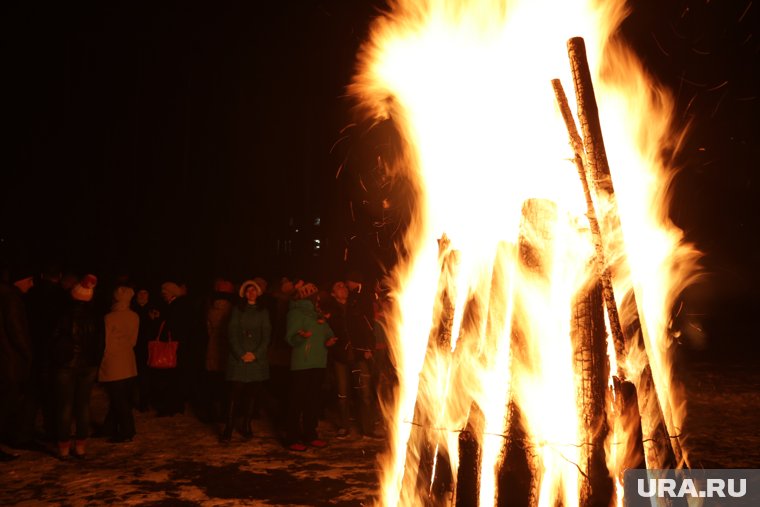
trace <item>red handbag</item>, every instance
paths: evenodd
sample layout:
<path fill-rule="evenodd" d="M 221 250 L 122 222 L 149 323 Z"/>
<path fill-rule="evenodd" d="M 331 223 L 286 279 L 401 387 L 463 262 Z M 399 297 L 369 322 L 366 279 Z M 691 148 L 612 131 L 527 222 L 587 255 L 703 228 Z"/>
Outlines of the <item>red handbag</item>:
<path fill-rule="evenodd" d="M 157 336 L 155 340 L 148 341 L 148 359 L 147 363 L 149 367 L 159 369 L 168 369 L 177 367 L 177 350 L 179 343 L 171 339 L 171 332 L 168 333 L 168 341 L 161 341 L 161 337 L 166 321 L 162 322 Z"/>

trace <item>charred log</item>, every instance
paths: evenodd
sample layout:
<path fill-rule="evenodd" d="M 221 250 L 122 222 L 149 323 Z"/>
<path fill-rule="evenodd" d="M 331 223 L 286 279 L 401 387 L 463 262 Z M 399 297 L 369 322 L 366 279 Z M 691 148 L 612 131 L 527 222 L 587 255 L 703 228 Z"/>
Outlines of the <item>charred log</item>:
<path fill-rule="evenodd" d="M 442 505 L 448 502 L 453 491 L 453 477 L 449 457 L 444 449 L 439 449 L 440 433 L 446 429 L 434 428 L 434 419 L 429 410 L 435 405 L 425 397 L 431 392 L 430 384 L 437 380 L 431 376 L 436 373 L 431 365 L 440 354 L 451 355 L 451 336 L 454 314 L 454 296 L 449 293 L 448 282 L 454 275 L 456 267 L 457 253 L 451 250 L 449 240 L 444 236 L 439 242 L 439 251 L 442 258 L 438 294 L 439 302 L 442 306 L 439 319 L 431 331 L 421 374 L 414 414 L 414 422 L 407 446 L 407 452 L 402 489 L 414 488 L 410 496 L 418 499 L 428 505 Z M 432 484 L 435 476 L 436 483 Z M 408 492 L 401 495 L 407 496 Z"/>
<path fill-rule="evenodd" d="M 538 459 L 530 442 L 517 401 L 511 393 L 508 405 L 508 414 L 507 437 L 503 451 L 504 461 L 498 476 L 498 489 L 497 506 L 509 506 L 537 505 L 540 481 Z M 530 274 L 540 283 L 549 281 L 550 258 L 553 235 L 552 231 L 557 219 L 557 207 L 553 202 L 540 199 L 529 199 L 523 204 L 520 231 L 518 241 L 520 269 Z M 510 352 L 513 363 L 530 364 L 530 358 L 526 356 L 528 349 L 525 334 L 518 319 L 513 319 Z M 520 313 L 520 300 L 516 302 L 516 314 Z M 515 368 L 510 368 L 514 377 Z"/>
<path fill-rule="evenodd" d="M 617 418 L 616 423 L 626 430 L 618 433 L 624 436 L 622 441 L 612 443 L 616 446 L 617 462 L 616 468 L 621 471 L 638 468 L 642 469 L 646 468 L 641 420 L 638 407 L 638 401 L 636 388 L 632 382 L 614 377 L 614 388 L 616 395 L 616 412 Z"/>
<path fill-rule="evenodd" d="M 520 507 L 536 505 L 538 497 L 537 457 L 529 441 L 519 409 L 513 400 L 509 406 L 508 421 L 509 419 L 508 435 L 504 451 L 504 459 L 497 478 L 498 489 L 496 505 L 500 507 Z"/>
<path fill-rule="evenodd" d="M 606 466 L 605 440 L 609 432 L 606 410 L 607 386 L 609 375 L 609 363 L 607 355 L 607 344 L 601 283 L 597 282 L 579 292 L 574 305 L 571 336 L 574 349 L 574 367 L 579 381 L 577 399 L 582 417 L 581 432 L 583 439 L 579 466 L 584 476 L 580 492 L 580 506 L 609 505 L 613 494 L 613 483 Z"/>
<path fill-rule="evenodd" d="M 477 437 L 482 426 L 482 414 L 477 405 L 473 402 L 468 422 L 465 430 L 460 433 L 458 440 L 459 464 L 457 475 L 455 505 L 462 507 L 466 507 L 478 504 L 481 461 L 481 447 Z"/>
<path fill-rule="evenodd" d="M 560 81 L 556 79 L 551 81 L 555 92 L 555 96 L 566 126 L 570 142 L 574 152 L 574 160 L 583 188 L 587 209 L 587 216 L 592 234 L 592 239 L 595 249 L 595 264 L 598 276 L 601 283 L 602 293 L 610 324 L 610 329 L 614 344 L 617 357 L 624 358 L 626 349 L 624 335 L 617 308 L 612 282 L 612 276 L 605 256 L 602 235 L 588 181 L 585 164 L 584 147 L 568 104 L 566 95 Z"/>
<path fill-rule="evenodd" d="M 608 201 L 607 210 L 601 222 L 602 243 L 607 250 L 612 250 L 613 244 L 618 245 L 618 255 L 613 256 L 620 261 L 611 269 L 614 277 L 615 272 L 626 268 L 626 260 L 622 238 L 612 241 L 615 235 L 621 235 L 621 225 L 615 198 L 615 194 L 603 139 L 597 104 L 583 39 L 576 36 L 568 41 L 568 50 L 578 106 L 578 115 L 583 135 L 586 177 L 593 182 L 596 199 Z M 647 393 L 638 392 L 638 400 L 655 400 L 644 407 L 640 405 L 643 428 L 653 428 L 664 420 L 662 406 L 652 382 L 651 387 L 645 386 Z M 666 468 L 669 463 L 681 461 L 680 446 L 672 446 L 669 437 L 661 452 L 647 452 L 647 462 L 651 468 Z M 620 347 L 616 339 L 617 363 L 619 367 L 623 365 L 625 360 L 626 346 Z M 637 316 L 638 310 L 634 295 L 630 293 L 631 306 Z M 632 336 L 626 336 L 625 341 L 630 343 Z"/>

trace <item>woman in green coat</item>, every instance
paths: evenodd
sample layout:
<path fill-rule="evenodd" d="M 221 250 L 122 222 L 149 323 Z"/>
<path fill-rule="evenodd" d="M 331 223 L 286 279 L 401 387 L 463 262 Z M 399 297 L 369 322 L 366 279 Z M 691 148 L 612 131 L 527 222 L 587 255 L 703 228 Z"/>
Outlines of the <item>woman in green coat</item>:
<path fill-rule="evenodd" d="M 232 310 L 228 333 L 229 351 L 225 378 L 228 386 L 229 400 L 226 416 L 226 422 L 221 439 L 225 442 L 230 441 L 234 424 L 235 411 L 243 412 L 243 422 L 241 433 L 247 440 L 252 437 L 251 422 L 254 400 L 264 398 L 264 383 L 269 377 L 269 369 L 267 351 L 271 336 L 271 326 L 268 311 L 255 303 L 262 292 L 261 287 L 254 280 L 247 280 L 241 285 L 239 293 L 243 300 L 242 304 Z"/>

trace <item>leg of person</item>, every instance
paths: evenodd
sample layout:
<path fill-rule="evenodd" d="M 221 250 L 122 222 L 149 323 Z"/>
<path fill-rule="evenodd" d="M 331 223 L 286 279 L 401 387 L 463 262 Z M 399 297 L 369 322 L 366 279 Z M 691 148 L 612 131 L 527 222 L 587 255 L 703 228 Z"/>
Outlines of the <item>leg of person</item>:
<path fill-rule="evenodd" d="M 355 366 L 359 371 L 359 385 L 357 386 L 360 396 L 360 425 L 362 433 L 366 436 L 374 436 L 374 390 L 372 385 L 370 363 L 362 358 L 356 362 Z"/>
<path fill-rule="evenodd" d="M 63 459 L 70 455 L 71 425 L 76 385 L 72 368 L 60 368 L 54 372 L 57 405 L 56 408 L 56 438 L 58 445 L 58 456 Z"/>
<path fill-rule="evenodd" d="M 38 410 L 40 406 L 41 390 L 41 386 L 38 372 L 34 371 L 32 377 L 27 384 L 19 401 L 15 423 L 12 428 L 6 428 L 10 442 L 16 447 L 27 447 L 31 446 L 34 440 L 36 432 L 36 422 Z"/>
<path fill-rule="evenodd" d="M 54 377 L 53 372 L 50 368 L 45 368 L 42 375 L 42 390 L 41 397 L 43 421 L 44 439 L 50 441 L 54 441 L 56 433 L 56 409 L 57 403 L 56 394 L 56 390 L 54 386 Z"/>
<path fill-rule="evenodd" d="M 75 452 L 78 457 L 84 457 L 86 450 L 86 441 L 90 434 L 90 404 L 92 389 L 97 377 L 97 367 L 83 367 L 81 368 L 76 368 L 76 383 L 74 399 L 74 415 L 76 424 L 75 437 Z"/>
<path fill-rule="evenodd" d="M 131 441 L 134 435 L 134 421 L 132 413 L 132 408 L 130 399 L 131 395 L 131 384 L 130 379 L 123 379 L 112 383 L 111 391 L 113 394 L 111 401 L 116 423 L 116 431 L 113 435 L 112 442 L 120 442 Z"/>
<path fill-rule="evenodd" d="M 241 435 L 246 439 L 250 439 L 252 436 L 252 432 L 251 423 L 253 415 L 255 399 L 254 394 L 255 387 L 254 382 L 246 382 L 242 384 L 241 393 L 241 406 L 243 418 L 241 430 Z"/>
<path fill-rule="evenodd" d="M 108 396 L 108 409 L 100 431 L 98 433 L 110 439 L 117 437 L 118 421 L 116 410 L 117 399 L 118 393 L 115 384 L 117 382 L 110 381 L 108 382 L 103 382 L 102 384 Z"/>
<path fill-rule="evenodd" d="M 14 383 L 7 379 L 0 377 L 0 435 L 6 429 L 11 419 L 15 409 L 16 388 Z M 18 459 L 18 455 L 10 453 L 0 450 L 0 462 L 6 462 Z"/>
<path fill-rule="evenodd" d="M 335 361 L 333 363 L 336 385 L 336 390 L 338 401 L 338 406 L 340 418 L 340 427 L 338 430 L 338 436 L 343 437 L 348 436 L 350 428 L 350 407 L 349 394 L 350 372 L 349 367 L 345 362 Z"/>
<path fill-rule="evenodd" d="M 312 368 L 314 369 L 305 370 L 306 376 L 304 388 L 308 389 L 304 397 L 303 422 L 304 440 L 314 447 L 324 447 L 326 444 L 323 440 L 319 439 L 317 431 L 319 411 L 320 411 L 320 399 L 319 395 L 323 379 L 325 372 L 325 368 Z"/>
<path fill-rule="evenodd" d="M 301 419 L 308 394 L 308 384 L 310 380 L 306 372 L 309 370 L 291 370 L 286 423 L 286 444 L 291 450 L 302 451 L 307 449 L 302 440 L 303 438 L 301 427 Z"/>
<path fill-rule="evenodd" d="M 227 399 L 225 419 L 225 425 L 220 440 L 223 442 L 229 442 L 231 439 L 234 426 L 236 408 L 239 406 L 241 393 L 241 383 L 234 381 L 227 381 Z"/>

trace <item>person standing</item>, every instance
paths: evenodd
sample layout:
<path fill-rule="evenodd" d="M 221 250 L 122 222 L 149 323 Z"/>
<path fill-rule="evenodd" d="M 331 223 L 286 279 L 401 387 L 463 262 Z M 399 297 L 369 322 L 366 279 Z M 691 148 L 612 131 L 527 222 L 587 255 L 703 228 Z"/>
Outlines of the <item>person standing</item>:
<path fill-rule="evenodd" d="M 139 315 L 130 309 L 130 303 L 134 295 L 134 290 L 126 286 L 119 286 L 114 290 L 111 311 L 104 317 L 105 331 L 105 351 L 100 366 L 98 380 L 103 383 L 109 398 L 109 407 L 106 419 L 106 434 L 110 433 L 110 441 L 115 443 L 131 441 L 135 433 L 132 397 L 137 370 L 134 348 L 137 342 L 139 327 Z"/>
<path fill-rule="evenodd" d="M 188 393 L 188 372 L 191 371 L 192 353 L 193 348 L 191 343 L 193 330 L 194 316 L 184 288 L 171 281 L 166 281 L 161 286 L 161 295 L 166 303 L 163 313 L 163 320 L 158 332 L 162 340 L 170 339 L 178 343 L 176 361 L 176 367 L 161 369 L 151 368 L 151 383 L 154 388 L 153 399 L 158 416 L 171 416 L 184 412 Z"/>
<path fill-rule="evenodd" d="M 29 379 L 32 361 L 32 346 L 24 303 L 22 296 L 33 286 L 33 275 L 31 271 L 18 270 L 9 274 L 10 283 L 0 280 L 0 432 L 4 433 L 11 430 L 11 417 L 20 409 L 21 395 Z M 17 455 L 0 450 L 0 463 L 17 459 Z"/>
<path fill-rule="evenodd" d="M 337 434 L 340 439 L 350 434 L 350 394 L 352 363 L 353 352 L 351 346 L 346 325 L 346 307 L 348 295 L 348 289 L 343 280 L 333 282 L 329 296 L 324 301 L 320 300 L 320 307 L 336 337 L 336 343 L 329 350 L 328 356 L 335 378 L 335 383 L 340 421 Z"/>
<path fill-rule="evenodd" d="M 92 302 L 97 279 L 94 275 L 88 274 L 79 281 L 70 291 L 70 299 L 57 324 L 53 338 L 53 357 L 54 379 L 57 402 L 56 416 L 57 424 L 58 456 L 63 460 L 70 456 L 72 419 L 75 425 L 74 457 L 83 458 L 86 452 L 86 442 L 90 432 L 90 407 L 91 391 L 96 379 L 104 348 L 104 317 L 96 315 Z"/>
<path fill-rule="evenodd" d="M 220 440 L 227 442 L 231 439 L 236 409 L 243 413 L 243 421 L 241 433 L 246 440 L 252 437 L 251 423 L 254 401 L 262 402 L 265 398 L 264 383 L 269 377 L 269 367 L 267 353 L 272 330 L 268 311 L 257 304 L 257 299 L 264 292 L 255 280 L 247 280 L 241 285 L 239 293 L 242 299 L 242 304 L 234 308 L 230 317 L 228 330 L 229 352 L 227 357 L 226 380 L 228 387 L 228 403 L 225 426 Z"/>
<path fill-rule="evenodd" d="M 228 331 L 230 319 L 233 310 L 234 286 L 232 282 L 218 277 L 214 282 L 213 289 L 206 310 L 206 320 L 207 342 L 205 354 L 205 364 L 201 398 L 199 418 L 203 421 L 212 422 L 218 422 L 222 416 L 223 400 L 225 396 L 225 369 L 227 364 L 228 348 Z"/>
<path fill-rule="evenodd" d="M 139 326 L 137 342 L 134 351 L 137 368 L 137 409 L 141 412 L 147 412 L 151 404 L 151 388 L 148 364 L 148 342 L 158 335 L 160 312 L 151 299 L 150 292 L 145 288 L 138 288 L 135 295 L 131 308 L 139 316 Z"/>
<path fill-rule="evenodd" d="M 320 390 L 327 364 L 327 348 L 335 344 L 337 339 L 323 316 L 318 313 L 316 304 L 318 289 L 313 283 L 306 283 L 297 289 L 298 298 L 292 302 L 287 316 L 286 339 L 292 348 L 291 357 L 291 371 L 286 443 L 292 451 L 306 451 L 306 443 L 317 448 L 325 447 L 328 443 L 318 438 L 317 429 L 319 408 Z"/>
<path fill-rule="evenodd" d="M 347 275 L 346 285 L 349 290 L 346 306 L 346 325 L 353 352 L 353 369 L 359 371 L 357 388 L 360 395 L 360 428 L 363 435 L 371 437 L 379 437 L 374 430 L 376 393 L 372 380 L 372 364 L 374 357 L 375 347 L 373 293 L 370 287 L 364 285 L 363 276 L 354 270 Z"/>
<path fill-rule="evenodd" d="M 50 365 L 51 341 L 55 327 L 61 312 L 67 302 L 68 293 L 60 286 L 61 272 L 57 266 L 49 265 L 42 272 L 26 296 L 29 320 L 29 329 L 33 350 L 33 360 L 30 381 L 24 397 L 24 406 L 21 417 L 19 444 L 31 448 L 36 448 L 35 437 L 37 414 L 41 411 L 45 440 L 53 440 L 55 435 L 55 400 L 52 394 L 51 370 Z"/>

